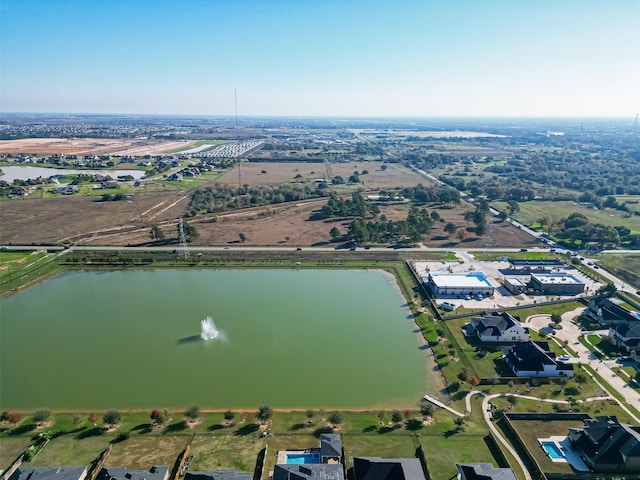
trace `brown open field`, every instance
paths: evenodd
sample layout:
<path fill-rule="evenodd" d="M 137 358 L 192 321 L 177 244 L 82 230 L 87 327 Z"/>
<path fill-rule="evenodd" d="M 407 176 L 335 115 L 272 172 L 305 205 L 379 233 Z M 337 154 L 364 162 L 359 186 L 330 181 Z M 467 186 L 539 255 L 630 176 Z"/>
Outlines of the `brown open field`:
<path fill-rule="evenodd" d="M 404 136 L 410 136 L 424 138 L 468 138 L 495 137 L 504 138 L 505 135 L 492 134 L 488 133 L 468 131 L 462 131 L 458 130 L 452 131 L 422 131 L 400 130 L 395 130 L 357 129 L 350 129 L 348 130 L 356 135 L 375 135 Z"/>
<path fill-rule="evenodd" d="M 300 182 L 326 178 L 325 167 L 323 163 L 315 163 L 293 162 L 288 163 L 264 162 L 244 162 L 239 166 L 235 167 L 217 179 L 217 182 L 235 186 L 247 184 L 251 186 L 258 185 L 275 185 L 287 182 Z M 334 163 L 330 165 L 334 176 L 341 176 L 346 180 L 357 171 L 361 174 L 362 170 L 368 170 L 368 174 L 360 176 L 361 184 L 367 189 L 389 189 L 414 186 L 420 183 L 427 185 L 431 183 L 428 179 L 398 164 L 386 164 L 386 170 L 381 170 L 382 162 L 353 162 L 351 163 Z M 298 174 L 302 178 L 295 178 Z M 237 169 L 240 168 L 240 176 Z"/>
<path fill-rule="evenodd" d="M 1 202 L 2 227 L 0 231 L 0 243 L 27 244 L 74 242 L 81 240 L 81 244 L 112 245 L 143 244 L 150 241 L 149 230 L 152 225 L 159 225 L 168 239 L 177 240 L 176 219 L 183 215 L 189 202 L 186 191 L 174 193 L 136 194 L 132 202 L 94 202 L 92 197 L 13 200 Z M 215 223 L 215 215 L 201 216 L 186 220 L 196 227 L 200 235 L 197 245 L 239 245 L 239 233 L 246 235 L 245 246 L 293 246 L 331 245 L 329 231 L 335 225 L 344 233 L 349 225 L 349 219 L 310 220 L 314 211 L 322 207 L 327 200 L 317 199 L 219 214 Z M 471 234 L 460 243 L 457 239 L 448 237 L 443 230 L 444 223 L 437 223 L 431 233 L 423 239 L 426 245 L 436 247 L 515 247 L 531 245 L 535 243 L 528 235 L 506 223 L 494 223 L 493 241 L 489 243 L 486 236 L 478 238 Z M 436 207 L 442 218 L 459 226 L 465 226 L 464 212 L 471 207 L 464 205 L 458 207 Z M 395 220 L 405 218 L 409 205 L 382 206 L 382 213 Z"/>
<path fill-rule="evenodd" d="M 15 140 L 0 140 L 0 154 L 8 154 L 15 155 L 20 154 L 43 155 L 61 154 L 66 155 L 112 155 L 116 156 L 127 155 L 151 155 L 164 153 L 173 150 L 186 147 L 195 142 L 185 141 L 163 141 L 132 139 L 77 138 L 73 139 L 51 138 L 31 138 Z"/>

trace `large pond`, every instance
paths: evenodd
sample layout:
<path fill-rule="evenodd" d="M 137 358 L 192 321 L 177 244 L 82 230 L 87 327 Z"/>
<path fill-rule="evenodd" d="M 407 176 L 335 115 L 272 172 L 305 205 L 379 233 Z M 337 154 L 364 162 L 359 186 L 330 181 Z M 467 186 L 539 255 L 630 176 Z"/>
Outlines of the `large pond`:
<path fill-rule="evenodd" d="M 107 272 L 70 272 L 0 301 L 0 404 L 3 409 L 30 409 L 183 408 L 194 404 L 202 408 L 254 408 L 265 403 L 273 407 L 384 408 L 415 406 L 426 387 L 426 363 L 407 304 L 391 275 L 381 271 L 160 269 Z M 201 340 L 201 319 L 211 315 L 221 335 L 217 339 Z"/>
<path fill-rule="evenodd" d="M 64 169 L 28 166 L 2 166 L 1 169 L 0 179 L 10 183 L 17 179 L 25 181 L 31 179 L 36 179 L 40 177 L 47 178 L 56 175 L 82 174 L 111 176 L 114 180 L 119 176 L 125 176 L 130 175 L 135 179 L 139 179 L 145 176 L 146 172 L 141 170 L 116 170 Z"/>

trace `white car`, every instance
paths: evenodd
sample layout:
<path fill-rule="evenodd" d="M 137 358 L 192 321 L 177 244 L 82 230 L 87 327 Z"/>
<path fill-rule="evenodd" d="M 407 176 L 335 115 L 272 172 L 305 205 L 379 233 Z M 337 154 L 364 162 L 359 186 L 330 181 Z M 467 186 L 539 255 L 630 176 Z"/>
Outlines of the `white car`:
<path fill-rule="evenodd" d="M 563 361 L 568 361 L 571 357 L 569 355 L 565 354 L 566 355 L 563 355 L 559 357 L 558 356 L 558 360 Z"/>

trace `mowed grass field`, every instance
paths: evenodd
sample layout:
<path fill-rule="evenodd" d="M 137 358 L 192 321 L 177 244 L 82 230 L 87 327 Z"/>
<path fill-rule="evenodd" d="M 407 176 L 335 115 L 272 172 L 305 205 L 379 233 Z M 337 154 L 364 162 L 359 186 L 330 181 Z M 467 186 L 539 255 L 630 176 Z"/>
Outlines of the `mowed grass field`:
<path fill-rule="evenodd" d="M 560 218 L 564 218 L 575 212 L 583 213 L 591 223 L 598 223 L 609 226 L 624 226 L 632 230 L 632 232 L 640 232 L 640 216 L 634 214 L 630 217 L 626 217 L 627 213 L 612 209 L 595 210 L 571 201 L 543 201 L 536 200 L 525 202 L 519 202 L 520 211 L 514 216 L 517 221 L 526 225 L 533 225 L 538 224 L 538 220 L 551 214 Z M 491 206 L 499 210 L 507 210 L 506 202 L 492 202 Z M 631 204 L 630 209 L 640 211 L 638 205 Z"/>

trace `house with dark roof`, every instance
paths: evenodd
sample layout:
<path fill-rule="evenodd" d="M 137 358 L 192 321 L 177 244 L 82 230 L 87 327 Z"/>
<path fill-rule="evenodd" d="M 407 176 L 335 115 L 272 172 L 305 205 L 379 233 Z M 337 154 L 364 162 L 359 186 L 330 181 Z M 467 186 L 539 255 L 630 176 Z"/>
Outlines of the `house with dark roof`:
<path fill-rule="evenodd" d="M 342 463 L 342 446 L 340 434 L 320 434 L 320 458 L 322 463 Z"/>
<path fill-rule="evenodd" d="M 493 312 L 493 314 L 480 318 L 472 318 L 470 322 L 464 326 L 466 335 L 476 335 L 478 339 L 484 342 L 523 342 L 529 340 L 529 328 L 523 327 L 519 320 L 506 312 L 501 313 L 497 312 Z"/>
<path fill-rule="evenodd" d="M 252 480 L 253 474 L 246 472 L 238 472 L 235 470 L 215 470 L 217 471 L 187 472 L 185 475 L 184 480 Z"/>
<path fill-rule="evenodd" d="M 462 464 L 456 464 L 458 480 L 517 480 L 516 476 L 511 468 L 497 468 L 489 463 L 466 463 Z"/>
<path fill-rule="evenodd" d="M 640 473 L 640 427 L 620 423 L 615 416 L 599 416 L 593 419 L 584 420 L 585 426 L 580 428 L 570 428 L 568 436 L 573 450 L 577 451 L 587 466 L 595 472 L 608 473 Z"/>
<path fill-rule="evenodd" d="M 550 351 L 549 347 L 547 342 L 539 342 L 529 341 L 517 343 L 510 348 L 504 358 L 508 366 L 512 369 L 516 376 L 523 377 L 574 377 L 573 365 L 557 360 L 554 353 Z"/>
<path fill-rule="evenodd" d="M 317 464 L 279 464 L 275 465 L 273 473 L 272 480 L 344 480 L 344 472 L 343 465 L 334 463 L 330 464 L 319 463 Z"/>
<path fill-rule="evenodd" d="M 416 458 L 403 458 L 391 459 L 376 457 L 354 457 L 353 461 L 354 465 L 354 474 L 355 480 L 425 480 L 425 476 L 420 461 Z"/>
<path fill-rule="evenodd" d="M 20 465 L 8 478 L 7 480 L 84 480 L 87 474 L 87 469 L 83 466 L 62 466 L 58 467 L 28 466 Z"/>
<path fill-rule="evenodd" d="M 609 332 L 609 336 L 615 343 L 615 344 L 629 352 L 636 350 L 640 347 L 640 322 L 627 322 L 611 326 Z"/>
<path fill-rule="evenodd" d="M 153 466 L 148 470 L 129 470 L 125 467 L 110 466 L 108 467 L 103 467 L 97 475 L 96 480 L 167 480 L 169 476 L 169 466 Z"/>
<path fill-rule="evenodd" d="M 635 311 L 630 310 L 622 306 L 617 299 L 611 298 L 599 297 L 591 300 L 587 309 L 587 314 L 596 321 L 602 325 L 609 326 L 622 323 L 633 322 L 640 322 L 640 313 Z"/>

